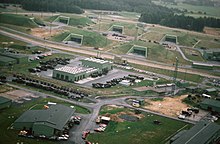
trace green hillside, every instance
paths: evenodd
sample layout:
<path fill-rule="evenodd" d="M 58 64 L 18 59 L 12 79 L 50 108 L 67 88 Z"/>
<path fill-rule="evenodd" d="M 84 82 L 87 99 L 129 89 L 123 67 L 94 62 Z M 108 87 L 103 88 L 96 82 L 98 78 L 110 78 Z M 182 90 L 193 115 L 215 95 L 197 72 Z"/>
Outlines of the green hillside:
<path fill-rule="evenodd" d="M 59 35 L 53 37 L 52 40 L 55 41 L 60 42 L 62 41 L 71 33 L 82 35 L 83 35 L 83 42 L 82 44 L 86 46 L 99 47 L 103 47 L 109 44 L 111 42 L 108 40 L 106 40 L 106 38 L 100 34 L 99 33 L 87 31 L 75 28 L 70 31 L 66 32 L 65 32 Z"/>
<path fill-rule="evenodd" d="M 86 26 L 88 24 L 92 24 L 93 23 L 89 18 L 80 16 L 72 15 L 61 15 L 63 16 L 71 18 L 70 19 L 69 25 L 72 26 L 79 26 L 77 25 Z M 52 22 L 57 19 L 60 15 L 58 16 L 53 16 L 47 19 L 47 21 Z"/>
<path fill-rule="evenodd" d="M 11 14 L 0 14 L 0 23 L 2 23 L 14 25 L 20 26 L 33 28 L 38 26 L 35 21 L 31 19 L 31 17 L 21 15 Z M 37 20 L 39 24 L 39 22 L 41 20 Z"/>

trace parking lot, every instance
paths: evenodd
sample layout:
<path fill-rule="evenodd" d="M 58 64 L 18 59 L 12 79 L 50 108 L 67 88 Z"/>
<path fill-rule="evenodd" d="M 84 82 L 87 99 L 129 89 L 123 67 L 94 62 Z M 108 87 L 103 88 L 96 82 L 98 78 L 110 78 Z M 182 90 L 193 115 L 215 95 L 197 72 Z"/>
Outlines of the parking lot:
<path fill-rule="evenodd" d="M 77 84 L 89 87 L 92 87 L 92 83 L 107 83 L 105 82 L 116 78 L 121 78 L 125 76 L 128 76 L 129 74 L 133 75 L 137 75 L 136 73 L 125 71 L 120 69 L 116 69 L 114 68 L 113 70 L 109 71 L 107 75 L 104 75 L 97 77 L 94 78 L 90 77 L 80 80 L 74 83 L 78 83 Z M 81 56 L 82 57 L 77 57 L 74 59 L 72 59 L 68 62 L 70 63 L 65 66 L 73 66 L 71 67 L 77 66 L 81 66 L 81 61 L 79 60 L 86 58 Z M 52 77 L 53 70 L 51 69 L 47 69 L 47 71 L 42 71 L 37 73 L 37 75 L 49 78 L 53 78 Z M 59 68 L 63 66 L 63 65 L 58 64 L 55 68 Z M 145 75 L 138 74 L 138 75 L 143 76 Z"/>

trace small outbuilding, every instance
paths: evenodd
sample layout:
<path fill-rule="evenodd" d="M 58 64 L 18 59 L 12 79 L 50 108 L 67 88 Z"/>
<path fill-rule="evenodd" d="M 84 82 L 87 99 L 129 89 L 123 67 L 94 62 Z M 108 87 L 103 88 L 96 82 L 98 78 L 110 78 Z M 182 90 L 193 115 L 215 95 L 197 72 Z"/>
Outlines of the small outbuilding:
<path fill-rule="evenodd" d="M 220 101 L 211 99 L 206 99 L 200 103 L 200 107 L 205 110 L 211 111 L 212 112 L 216 112 L 220 113 Z"/>

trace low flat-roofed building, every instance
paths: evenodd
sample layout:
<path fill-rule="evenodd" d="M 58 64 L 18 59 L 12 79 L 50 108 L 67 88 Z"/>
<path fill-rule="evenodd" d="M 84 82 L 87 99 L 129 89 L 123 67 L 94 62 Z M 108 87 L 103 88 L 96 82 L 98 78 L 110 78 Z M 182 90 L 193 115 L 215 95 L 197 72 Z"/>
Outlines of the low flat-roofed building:
<path fill-rule="evenodd" d="M 81 67 L 77 66 L 73 67 L 67 66 L 63 66 L 65 67 L 56 68 L 58 69 L 53 70 L 53 78 L 54 78 L 66 81 L 72 82 L 80 80 L 85 78 L 98 71 L 99 70 L 95 68 Z"/>
<path fill-rule="evenodd" d="M 63 131 L 65 129 L 64 128 L 71 118 L 74 113 L 74 110 L 71 108 L 63 105 L 57 104 L 59 105 L 52 105 L 48 108 L 50 109 L 42 110 L 29 110 L 23 113 L 14 123 L 14 128 L 18 130 L 22 130 L 31 131 L 32 135 L 37 136 L 43 135 L 47 137 L 49 137 L 53 136 L 58 133 Z"/>
<path fill-rule="evenodd" d="M 214 96 L 218 94 L 218 93 L 217 89 L 213 88 L 208 88 L 210 89 L 206 89 L 205 92 L 206 94 Z"/>
<path fill-rule="evenodd" d="M 212 144 L 219 140 L 220 136 L 220 125 L 218 125 L 218 124 L 206 121 L 201 121 L 199 122 L 189 130 L 179 135 L 178 138 L 174 136 L 176 138 L 170 139 L 175 140 L 172 142 L 171 140 L 171 144 Z"/>
<path fill-rule="evenodd" d="M 220 49 L 207 49 L 209 50 L 204 50 L 203 53 L 203 57 L 208 60 L 213 60 L 220 61 Z"/>
<path fill-rule="evenodd" d="M 12 100 L 9 99 L 4 97 L 0 96 L 0 109 L 2 109 L 10 107 L 12 103 Z"/>
<path fill-rule="evenodd" d="M 200 107 L 205 110 L 211 111 L 212 112 L 216 112 L 220 113 L 220 101 L 211 99 L 206 99 L 200 103 Z"/>
<path fill-rule="evenodd" d="M 202 69 L 207 69 L 212 70 L 213 69 L 213 65 L 212 64 L 208 64 L 204 63 L 193 62 L 192 66 L 193 68 Z"/>
<path fill-rule="evenodd" d="M 106 60 L 99 59 L 90 57 L 91 58 L 87 58 L 80 61 L 82 61 L 82 65 L 86 67 L 92 67 L 100 70 L 98 71 L 101 72 L 101 73 L 105 71 L 108 71 L 113 69 L 112 62 L 110 62 Z"/>
<path fill-rule="evenodd" d="M 5 53 L 0 53 L 0 56 L 3 56 L 8 58 L 13 59 L 15 60 L 17 64 L 20 64 L 28 62 L 28 56 L 23 55 L 19 54 Z M 14 65 L 14 62 L 13 63 Z"/>

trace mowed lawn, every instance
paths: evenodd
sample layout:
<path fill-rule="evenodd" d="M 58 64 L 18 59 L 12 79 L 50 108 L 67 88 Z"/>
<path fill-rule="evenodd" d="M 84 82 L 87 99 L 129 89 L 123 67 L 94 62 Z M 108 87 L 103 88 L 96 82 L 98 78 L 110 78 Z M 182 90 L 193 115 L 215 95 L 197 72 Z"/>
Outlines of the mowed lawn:
<path fill-rule="evenodd" d="M 117 143 L 124 144 L 163 144 L 167 142 L 169 140 L 170 136 L 174 135 L 179 129 L 184 128 L 188 128 L 192 125 L 190 125 L 186 123 L 159 116 L 148 113 L 142 113 L 145 117 L 135 122 L 123 121 L 125 122 L 115 122 L 113 121 L 109 123 L 105 132 L 101 133 L 93 133 L 89 135 L 88 140 L 93 143 L 106 144 L 119 144 Z M 157 125 L 153 123 L 154 120 L 158 120 L 163 123 L 161 125 Z M 114 110 L 114 112 L 110 111 L 111 112 L 105 111 L 106 113 L 110 113 L 120 112 L 121 108 L 118 109 L 120 110 Z M 123 110 L 126 111 L 126 109 Z M 103 111 L 102 114 L 104 113 Z"/>
<path fill-rule="evenodd" d="M 110 44 L 111 42 L 111 41 L 107 39 L 103 36 L 100 34 L 96 32 L 86 31 L 88 30 L 83 30 L 75 28 L 70 28 L 72 29 L 61 34 L 59 34 L 53 37 L 51 40 L 59 42 L 61 42 L 68 36 L 72 33 L 75 34 L 83 35 L 83 40 L 82 44 L 85 46 L 96 47 L 104 47 Z"/>
<path fill-rule="evenodd" d="M 156 44 L 152 42 L 134 41 L 136 42 L 131 42 L 123 44 L 111 50 L 111 52 L 118 54 L 125 54 L 131 49 L 133 45 L 137 45 L 147 47 L 147 59 L 150 60 L 161 62 L 165 63 L 172 64 L 175 62 L 176 57 L 178 57 L 180 63 L 183 64 L 190 64 L 190 63 L 183 59 L 181 55 L 178 52 L 170 50 L 165 49 L 164 47 L 158 44 Z"/>
<path fill-rule="evenodd" d="M 195 45 L 196 48 L 206 47 L 207 48 L 218 48 L 220 45 L 220 41 L 218 36 L 204 35 L 203 33 L 199 33 L 187 31 L 181 30 L 170 29 L 161 27 L 150 27 L 149 30 L 150 32 L 147 33 L 142 36 L 142 38 L 152 40 L 157 40 L 155 41 L 161 40 L 162 37 L 167 34 L 170 35 L 175 35 L 177 36 L 177 40 L 180 46 L 181 45 L 185 46 L 189 46 L 191 47 Z"/>

